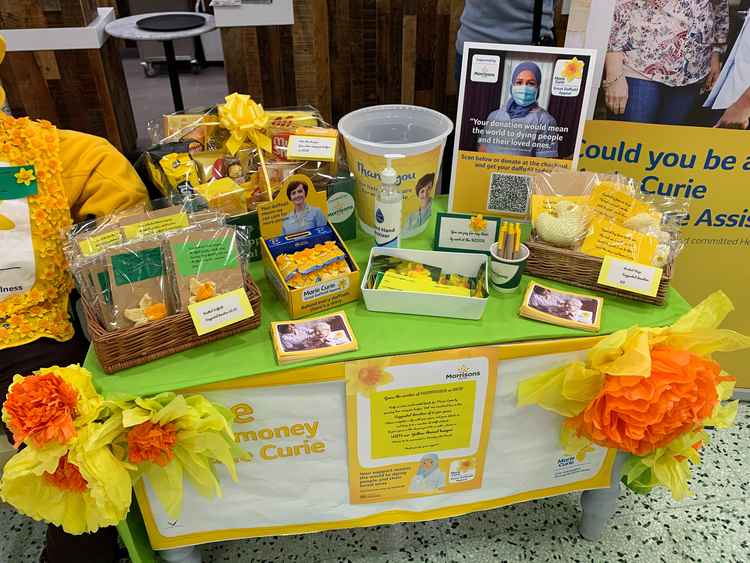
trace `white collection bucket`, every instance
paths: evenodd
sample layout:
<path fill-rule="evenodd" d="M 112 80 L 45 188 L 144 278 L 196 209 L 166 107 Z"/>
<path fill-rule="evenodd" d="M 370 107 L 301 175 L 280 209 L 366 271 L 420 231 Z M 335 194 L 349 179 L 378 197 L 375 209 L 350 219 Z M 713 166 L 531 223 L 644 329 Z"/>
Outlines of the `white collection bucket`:
<path fill-rule="evenodd" d="M 359 222 L 363 230 L 369 234 L 373 234 L 374 209 L 375 195 L 380 185 L 380 173 L 386 166 L 385 154 L 403 154 L 404 158 L 392 161 L 399 178 L 398 184 L 404 197 L 401 238 L 410 238 L 422 232 L 427 226 L 431 212 L 431 202 L 437 188 L 441 162 L 446 139 L 453 129 L 453 122 L 441 113 L 427 108 L 407 105 L 378 105 L 354 111 L 341 118 L 337 126 L 344 139 L 349 167 L 355 177 L 357 185 L 356 199 Z"/>

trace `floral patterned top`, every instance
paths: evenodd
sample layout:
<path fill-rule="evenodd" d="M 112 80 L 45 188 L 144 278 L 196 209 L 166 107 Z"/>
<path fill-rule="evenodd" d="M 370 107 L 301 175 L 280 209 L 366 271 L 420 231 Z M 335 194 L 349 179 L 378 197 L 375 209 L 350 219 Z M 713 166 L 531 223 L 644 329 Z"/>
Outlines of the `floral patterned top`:
<path fill-rule="evenodd" d="M 728 0 L 617 0 L 608 50 L 612 52 L 624 52 L 624 64 L 645 78 L 671 86 L 685 86 L 702 80 L 709 74 L 711 54 L 714 48 L 722 48 L 726 45 L 729 26 Z"/>

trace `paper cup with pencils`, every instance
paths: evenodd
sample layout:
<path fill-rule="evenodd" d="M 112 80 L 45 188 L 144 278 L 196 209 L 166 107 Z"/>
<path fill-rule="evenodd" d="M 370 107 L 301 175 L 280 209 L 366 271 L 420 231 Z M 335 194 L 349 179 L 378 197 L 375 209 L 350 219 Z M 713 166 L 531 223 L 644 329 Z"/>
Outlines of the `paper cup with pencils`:
<path fill-rule="evenodd" d="M 518 223 L 503 222 L 498 237 L 498 241 L 491 246 L 491 267 L 490 284 L 495 290 L 505 293 L 516 291 L 519 287 L 529 254 L 529 248 L 521 243 L 521 229 Z"/>

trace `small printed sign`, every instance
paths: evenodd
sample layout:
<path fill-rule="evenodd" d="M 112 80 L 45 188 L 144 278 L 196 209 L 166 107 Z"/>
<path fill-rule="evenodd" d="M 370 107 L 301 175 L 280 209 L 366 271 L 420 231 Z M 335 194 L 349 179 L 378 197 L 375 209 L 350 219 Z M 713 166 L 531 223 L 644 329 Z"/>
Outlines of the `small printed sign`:
<path fill-rule="evenodd" d="M 187 214 L 182 212 L 171 215 L 147 220 L 129 225 L 125 225 L 122 227 L 126 240 L 136 240 L 164 232 L 176 230 L 187 227 L 189 223 Z"/>
<path fill-rule="evenodd" d="M 434 240 L 434 250 L 483 253 L 489 255 L 491 246 L 497 239 L 501 223 L 500 218 L 466 214 L 438 213 L 436 221 L 436 230 Z"/>
<path fill-rule="evenodd" d="M 499 80 L 501 57 L 498 55 L 476 54 L 472 57 L 471 66 L 471 82 L 495 83 Z"/>
<path fill-rule="evenodd" d="M 116 229 L 100 235 L 95 235 L 80 241 L 79 244 L 81 252 L 84 256 L 91 256 L 97 254 L 110 247 L 122 243 L 122 235 L 119 229 Z"/>
<path fill-rule="evenodd" d="M 240 321 L 253 317 L 255 313 L 244 289 L 240 288 L 188 306 L 194 325 L 199 336 L 215 331 Z"/>
<path fill-rule="evenodd" d="M 663 271 L 661 268 L 606 256 L 603 261 L 598 280 L 598 284 L 652 297 L 657 295 Z"/>
<path fill-rule="evenodd" d="M 551 95 L 563 97 L 577 97 L 581 89 L 585 63 L 575 57 L 571 59 L 561 59 L 557 60 L 554 68 L 552 84 Z"/>
<path fill-rule="evenodd" d="M 309 136 L 291 135 L 288 142 L 287 155 L 287 160 L 304 160 L 327 161 L 331 162 L 335 160 L 337 141 L 337 137 L 321 136 Z"/>

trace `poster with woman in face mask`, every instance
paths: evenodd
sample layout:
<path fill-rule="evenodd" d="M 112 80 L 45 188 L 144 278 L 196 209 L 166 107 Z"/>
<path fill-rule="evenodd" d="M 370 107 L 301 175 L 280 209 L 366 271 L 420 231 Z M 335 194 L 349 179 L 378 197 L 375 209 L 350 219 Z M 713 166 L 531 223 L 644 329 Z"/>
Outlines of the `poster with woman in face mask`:
<path fill-rule="evenodd" d="M 526 218 L 530 210 L 531 174 L 559 168 L 574 168 L 577 160 L 591 85 L 589 74 L 596 62 L 593 50 L 476 43 L 465 43 L 463 54 L 451 182 L 450 211 Z"/>

